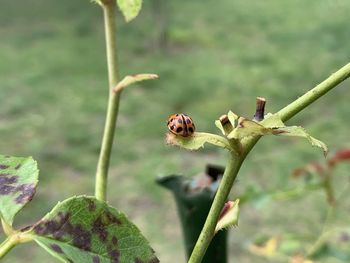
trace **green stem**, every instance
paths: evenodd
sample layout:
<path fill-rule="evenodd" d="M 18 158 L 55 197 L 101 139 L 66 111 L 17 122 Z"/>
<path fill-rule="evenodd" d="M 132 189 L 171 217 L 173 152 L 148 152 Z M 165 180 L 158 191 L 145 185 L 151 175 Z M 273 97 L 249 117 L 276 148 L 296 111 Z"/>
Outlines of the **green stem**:
<path fill-rule="evenodd" d="M 242 158 L 234 156 L 231 156 L 226 167 L 223 177 L 218 190 L 215 197 L 207 218 L 200 235 L 193 250 L 190 258 L 188 262 L 191 263 L 197 262 L 201 262 L 210 243 L 213 237 L 218 218 L 220 214 L 222 208 L 225 202 L 242 163 L 244 157 Z"/>
<path fill-rule="evenodd" d="M 226 200 L 241 166 L 244 160 L 247 155 L 257 142 L 261 136 L 256 136 L 242 141 L 243 154 L 238 157 L 232 156 L 228 163 L 222 180 L 213 202 L 212 206 L 208 214 L 206 221 L 188 262 L 191 263 L 200 263 L 213 237 L 217 221 L 221 210 Z M 278 113 L 283 121 L 287 121 L 337 85 L 346 79 L 350 76 L 350 63 L 349 63 L 311 90 L 278 112 Z"/>
<path fill-rule="evenodd" d="M 282 109 L 278 113 L 282 120 L 282 121 L 286 121 L 290 119 L 302 110 L 308 106 L 336 86 L 343 81 L 350 77 L 350 62 L 340 69 L 325 80 L 309 91 L 299 98 Z"/>
<path fill-rule="evenodd" d="M 6 255 L 12 248 L 19 244 L 31 241 L 32 240 L 33 240 L 32 236 L 27 232 L 13 231 L 11 235 L 8 236 L 6 240 L 2 243 L 0 245 L 0 259 Z"/>
<path fill-rule="evenodd" d="M 11 237 L 8 237 L 4 242 L 0 244 L 0 259 L 4 257 L 9 251 L 19 243 L 18 240 L 15 239 Z"/>
<path fill-rule="evenodd" d="M 119 77 L 118 74 L 117 57 L 116 34 L 116 1 L 105 0 L 103 6 L 106 44 L 107 61 L 109 85 L 109 98 L 106 119 L 100 154 L 97 166 L 95 189 L 95 195 L 97 199 L 106 200 L 107 190 L 107 179 L 112 147 L 113 143 L 120 98 L 120 92 L 113 92 L 112 89 L 117 85 Z"/>

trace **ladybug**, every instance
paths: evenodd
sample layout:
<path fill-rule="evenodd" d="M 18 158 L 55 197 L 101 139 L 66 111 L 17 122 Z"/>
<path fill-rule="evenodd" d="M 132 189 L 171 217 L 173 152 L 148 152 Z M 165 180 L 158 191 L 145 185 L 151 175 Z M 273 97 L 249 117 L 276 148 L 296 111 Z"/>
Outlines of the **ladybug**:
<path fill-rule="evenodd" d="M 174 133 L 173 134 L 185 137 L 191 136 L 194 132 L 195 130 L 195 126 L 192 119 L 188 116 L 188 115 L 180 113 L 182 114 L 174 114 L 169 117 L 167 122 L 167 126 L 170 132 Z"/>

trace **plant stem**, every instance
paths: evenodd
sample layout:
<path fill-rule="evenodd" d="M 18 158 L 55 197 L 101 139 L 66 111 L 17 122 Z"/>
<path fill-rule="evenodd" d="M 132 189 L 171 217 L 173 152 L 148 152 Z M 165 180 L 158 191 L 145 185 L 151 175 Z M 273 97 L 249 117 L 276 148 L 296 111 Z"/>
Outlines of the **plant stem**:
<path fill-rule="evenodd" d="M 207 219 L 204 225 L 200 235 L 193 250 L 190 258 L 188 262 L 190 263 L 201 262 L 210 243 L 213 237 L 218 218 L 220 214 L 222 208 L 232 187 L 234 181 L 237 175 L 241 165 L 244 159 L 236 156 L 231 155 L 231 157 L 228 162 L 221 182 L 208 215 Z"/>
<path fill-rule="evenodd" d="M 104 18 L 105 34 L 108 72 L 109 86 L 109 98 L 106 119 L 100 154 L 97 166 L 95 189 L 95 195 L 97 199 L 106 201 L 107 192 L 107 179 L 112 147 L 113 143 L 120 98 L 120 92 L 113 92 L 112 89 L 117 85 L 119 77 L 118 74 L 117 57 L 116 34 L 116 2 L 113 0 L 107 0 L 102 3 Z"/>
<path fill-rule="evenodd" d="M 282 109 L 278 113 L 282 120 L 282 121 L 286 121 L 290 119 L 302 110 L 322 96 L 340 83 L 346 79 L 350 77 L 350 62 L 340 69 L 325 80 L 309 91 L 299 98 Z"/>
<path fill-rule="evenodd" d="M 27 232 L 13 231 L 12 234 L 7 237 L 7 239 L 0 244 L 0 259 L 6 255 L 12 248 L 19 244 L 31 241 L 32 240 L 33 240 L 32 236 Z"/>
<path fill-rule="evenodd" d="M 18 244 L 18 240 L 16 240 L 10 236 L 4 242 L 0 244 L 0 259 L 4 257 L 12 248 Z"/>
<path fill-rule="evenodd" d="M 250 151 L 261 137 L 262 136 L 254 136 L 256 137 L 249 138 L 242 141 L 243 153 L 239 156 L 231 156 L 231 158 L 228 162 L 224 175 L 217 192 L 203 228 L 191 255 L 188 263 L 200 263 L 213 237 L 217 221 L 221 210 L 228 196 L 239 170 L 245 158 Z M 278 112 L 278 113 L 283 121 L 287 121 L 337 85 L 346 79 L 350 76 L 350 63 L 349 63 L 311 90 Z"/>

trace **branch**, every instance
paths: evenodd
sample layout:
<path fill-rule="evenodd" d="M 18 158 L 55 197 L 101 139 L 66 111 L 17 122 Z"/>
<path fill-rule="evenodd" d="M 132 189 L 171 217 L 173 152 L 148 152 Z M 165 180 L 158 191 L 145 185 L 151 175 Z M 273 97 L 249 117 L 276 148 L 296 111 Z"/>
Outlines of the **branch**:
<path fill-rule="evenodd" d="M 255 136 L 242 142 L 243 151 L 239 157 L 231 155 L 225 170 L 224 175 L 217 192 L 203 228 L 194 248 L 188 263 L 200 263 L 202 260 L 214 234 L 215 229 L 219 216 L 221 210 L 227 198 L 241 166 L 246 157 L 251 150 L 260 138 L 262 136 Z M 311 90 L 278 112 L 278 113 L 283 121 L 287 121 L 309 105 L 350 76 L 350 63 L 349 63 Z"/>
<path fill-rule="evenodd" d="M 117 85 L 119 77 L 118 74 L 117 57 L 116 34 L 116 1 L 103 1 L 102 8 L 103 6 L 105 28 L 106 46 L 109 85 L 109 98 L 106 119 L 100 154 L 97 166 L 95 189 L 95 195 L 97 199 L 106 201 L 107 192 L 107 180 L 109 165 L 113 143 L 119 105 L 120 96 L 120 92 L 113 92 L 112 89 Z"/>
<path fill-rule="evenodd" d="M 282 120 L 282 121 L 286 121 L 290 119 L 302 110 L 332 89 L 345 80 L 350 77 L 350 63 L 349 63 L 343 67 L 329 77 L 318 85 L 309 91 L 299 98 L 282 109 L 278 113 Z"/>

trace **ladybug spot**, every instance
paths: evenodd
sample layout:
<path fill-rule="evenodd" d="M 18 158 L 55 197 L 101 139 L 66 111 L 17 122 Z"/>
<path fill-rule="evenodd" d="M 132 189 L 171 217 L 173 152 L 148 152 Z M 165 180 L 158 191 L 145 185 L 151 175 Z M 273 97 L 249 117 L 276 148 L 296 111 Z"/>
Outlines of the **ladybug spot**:
<path fill-rule="evenodd" d="M 181 124 L 183 123 L 182 119 L 178 119 L 178 123 Z"/>
<path fill-rule="evenodd" d="M 186 123 L 189 124 L 191 123 L 191 120 L 190 119 L 186 119 Z"/>
<path fill-rule="evenodd" d="M 174 125 L 169 128 L 172 130 L 174 130 L 175 126 Z"/>
<path fill-rule="evenodd" d="M 176 117 L 180 116 L 178 115 L 180 114 L 176 114 Z"/>
<path fill-rule="evenodd" d="M 183 131 L 183 128 L 182 127 L 178 127 L 176 130 L 177 133 L 179 133 Z"/>
<path fill-rule="evenodd" d="M 188 129 L 190 133 L 193 133 L 194 131 L 192 127 L 189 127 Z"/>
<path fill-rule="evenodd" d="M 170 119 L 170 122 L 173 122 L 174 119 L 172 119 L 174 118 Z"/>

